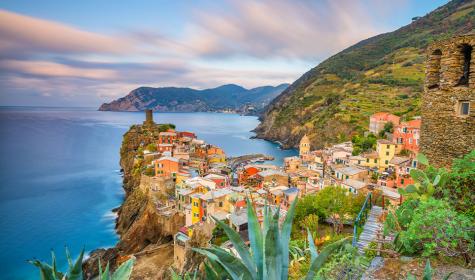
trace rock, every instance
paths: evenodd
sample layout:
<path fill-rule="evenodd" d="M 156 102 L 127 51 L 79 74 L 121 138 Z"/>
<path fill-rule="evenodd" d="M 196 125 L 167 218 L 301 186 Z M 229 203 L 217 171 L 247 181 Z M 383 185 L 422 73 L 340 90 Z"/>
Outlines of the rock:
<path fill-rule="evenodd" d="M 99 261 L 100 259 L 103 270 L 106 266 L 108 262 L 111 270 L 115 270 L 118 257 L 119 257 L 119 250 L 115 248 L 110 248 L 108 249 L 97 249 L 91 252 L 89 258 L 83 262 L 83 266 L 82 267 L 84 276 L 86 280 L 90 279 L 94 279 L 94 277 L 98 275 L 99 271 Z"/>

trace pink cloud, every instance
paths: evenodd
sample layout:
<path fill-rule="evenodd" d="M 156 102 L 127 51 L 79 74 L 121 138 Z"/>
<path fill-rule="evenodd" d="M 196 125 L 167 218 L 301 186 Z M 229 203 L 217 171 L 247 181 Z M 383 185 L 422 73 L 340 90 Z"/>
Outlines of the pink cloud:
<path fill-rule="evenodd" d="M 92 79 L 108 79 L 119 78 L 115 71 L 107 69 L 92 69 L 73 67 L 57 63 L 45 61 L 32 61 L 10 60 L 2 60 L 0 66 L 0 68 L 6 69 L 9 71 L 14 71 L 19 73 L 37 76 L 52 77 L 59 77 L 57 78 L 66 77 L 83 78 Z"/>
<path fill-rule="evenodd" d="M 316 2 L 306 1 L 287 1 L 275 0 L 273 1 L 229 1 L 227 9 L 219 10 L 197 11 L 195 20 L 192 24 L 189 35 L 190 39 L 189 45 L 199 54 L 207 56 L 243 55 L 261 57 L 286 57 L 295 59 L 322 58 L 347 47 L 382 31 L 371 20 L 371 16 L 361 3 L 349 0 Z"/>
<path fill-rule="evenodd" d="M 116 54 L 132 50 L 130 43 L 126 39 L 97 34 L 85 31 L 63 24 L 18 14 L 0 9 L 0 52 L 4 53 L 9 52 L 25 51 L 42 52 L 81 53 L 111 53 Z"/>

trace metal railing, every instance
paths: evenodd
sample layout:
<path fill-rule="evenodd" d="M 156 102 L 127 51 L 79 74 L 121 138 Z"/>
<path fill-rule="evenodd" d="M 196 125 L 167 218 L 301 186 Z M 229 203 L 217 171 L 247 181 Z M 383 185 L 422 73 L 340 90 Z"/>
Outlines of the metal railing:
<path fill-rule="evenodd" d="M 363 227 L 366 221 L 368 214 L 372 207 L 372 195 L 373 194 L 369 193 L 366 198 L 364 203 L 357 217 L 354 222 L 354 227 L 352 245 L 356 246 L 358 238 L 358 229 Z"/>

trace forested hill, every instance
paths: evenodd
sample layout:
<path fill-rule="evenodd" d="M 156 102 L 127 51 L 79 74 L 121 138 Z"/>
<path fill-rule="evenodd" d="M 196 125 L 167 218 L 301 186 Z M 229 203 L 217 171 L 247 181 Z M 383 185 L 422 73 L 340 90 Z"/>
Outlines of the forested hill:
<path fill-rule="evenodd" d="M 200 90 L 188 88 L 166 87 L 159 88 L 145 87 L 138 88 L 132 91 L 126 96 L 111 102 L 102 104 L 99 110 L 104 111 L 141 111 L 147 109 L 152 109 L 159 112 L 198 112 L 221 111 L 231 111 L 246 114 L 255 114 L 259 112 L 286 88 L 289 84 L 283 84 L 276 86 L 266 86 L 250 89 L 246 89 L 237 85 L 230 84 L 210 89 Z"/>
<path fill-rule="evenodd" d="M 473 32 L 475 27 L 475 0 L 454 0 L 422 17 L 415 17 L 412 23 L 393 32 L 382 34 L 360 42 L 327 59 L 306 73 L 292 84 L 266 108 L 265 112 L 261 117 L 262 122 L 256 129 L 258 137 L 282 142 L 285 148 L 295 146 L 306 132 L 315 147 L 320 147 L 327 143 L 347 140 L 352 134 L 359 133 L 367 126 L 371 114 L 382 109 L 406 118 L 419 114 L 420 98 L 423 88 L 425 49 L 429 43 L 455 35 Z"/>

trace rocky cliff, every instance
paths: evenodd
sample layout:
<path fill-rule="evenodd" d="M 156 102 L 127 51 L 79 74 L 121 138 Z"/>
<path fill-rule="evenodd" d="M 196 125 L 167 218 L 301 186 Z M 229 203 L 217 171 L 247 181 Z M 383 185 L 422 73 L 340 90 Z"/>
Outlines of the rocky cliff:
<path fill-rule="evenodd" d="M 113 270 L 123 257 L 132 255 L 136 255 L 148 247 L 163 244 L 171 241 L 173 235 L 184 222 L 184 217 L 177 214 L 170 217 L 161 216 L 156 210 L 154 198 L 143 186 L 139 187 L 141 180 L 144 163 L 137 155 L 142 151 L 143 147 L 151 143 L 158 137 L 158 133 L 167 130 L 174 125 L 164 124 L 166 125 L 154 125 L 150 126 L 136 125 L 132 126 L 124 136 L 120 152 L 121 157 L 120 162 L 123 173 L 123 185 L 125 192 L 125 199 L 122 205 L 118 210 L 118 217 L 116 221 L 116 229 L 121 238 L 118 243 L 114 248 L 106 249 L 99 249 L 91 252 L 90 257 L 85 263 L 83 267 L 84 272 L 87 277 L 91 278 L 98 274 L 97 262 L 100 258 L 103 265 L 109 262 Z M 157 264 L 157 270 L 161 265 Z"/>
<path fill-rule="evenodd" d="M 348 140 L 353 134 L 360 133 L 367 127 L 371 113 L 383 110 L 407 118 L 420 114 L 420 98 L 423 88 L 425 54 L 424 50 L 430 42 L 458 34 L 462 34 L 475 31 L 475 0 L 455 0 L 422 17 L 415 17 L 412 23 L 393 32 L 379 35 L 360 42 L 327 59 L 306 73 L 287 88 L 284 92 L 271 102 L 261 117 L 262 122 L 256 129 L 257 137 L 280 142 L 286 147 L 296 147 L 301 137 L 305 134 L 309 136 L 315 148 L 331 143 Z"/>
<path fill-rule="evenodd" d="M 141 87 L 132 91 L 126 96 L 100 106 L 99 110 L 104 111 L 141 111 L 147 109 L 152 109 L 159 112 L 196 112 L 225 111 L 229 110 L 245 114 L 255 114 L 259 112 L 267 105 L 289 85 L 287 84 L 283 84 L 276 86 L 266 86 L 250 89 L 246 89 L 237 85 L 224 85 L 216 88 L 200 90 L 188 88 L 162 87 L 163 88 Z"/>

